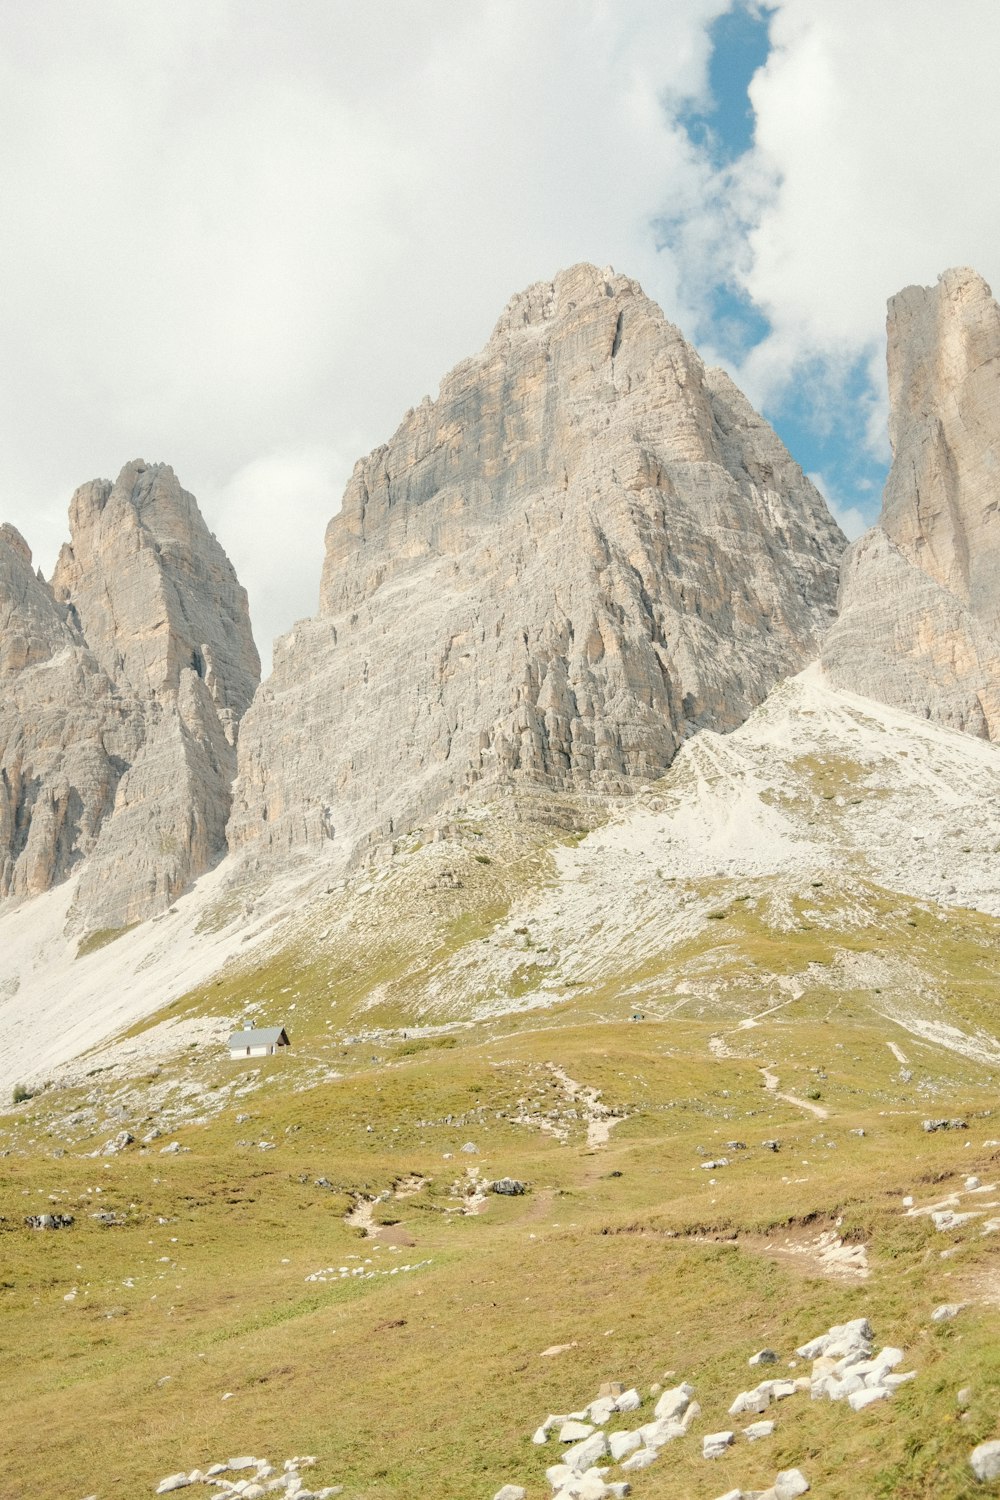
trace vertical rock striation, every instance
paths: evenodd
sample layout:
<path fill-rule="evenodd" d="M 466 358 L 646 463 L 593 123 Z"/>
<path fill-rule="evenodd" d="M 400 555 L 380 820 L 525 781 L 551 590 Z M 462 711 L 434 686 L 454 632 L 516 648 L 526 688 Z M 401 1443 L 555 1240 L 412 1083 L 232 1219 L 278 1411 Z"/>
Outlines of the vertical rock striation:
<path fill-rule="evenodd" d="M 168 466 L 126 465 L 115 484 L 97 480 L 76 491 L 70 507 L 71 540 L 62 551 L 50 586 L 33 572 L 29 547 L 11 526 L 0 529 L 0 897 L 21 897 L 49 889 L 83 863 L 73 911 L 74 924 L 91 930 L 125 926 L 163 908 L 224 853 L 238 725 L 259 680 L 259 662 L 252 638 L 246 597 L 222 549 Z"/>
<path fill-rule="evenodd" d="M 879 523 L 848 550 L 843 563 L 839 617 L 823 647 L 823 666 L 832 683 L 986 738 L 1000 738 L 1000 309 L 983 279 L 970 269 L 945 271 L 935 287 L 908 287 L 890 300 L 887 327 L 892 462 Z"/>
<path fill-rule="evenodd" d="M 284 851 L 333 839 L 346 856 L 407 827 L 472 789 L 524 784 L 617 794 L 664 772 L 683 738 L 704 725 L 726 730 L 740 723 L 778 680 L 809 661 L 832 617 L 842 537 L 819 495 L 772 432 L 722 372 L 708 369 L 635 282 L 583 264 L 513 298 L 483 351 L 446 376 L 437 399 L 409 412 L 390 442 L 359 462 L 327 534 L 319 617 L 296 626 L 276 647 L 275 668 L 244 720 L 229 836 L 233 847 Z"/>

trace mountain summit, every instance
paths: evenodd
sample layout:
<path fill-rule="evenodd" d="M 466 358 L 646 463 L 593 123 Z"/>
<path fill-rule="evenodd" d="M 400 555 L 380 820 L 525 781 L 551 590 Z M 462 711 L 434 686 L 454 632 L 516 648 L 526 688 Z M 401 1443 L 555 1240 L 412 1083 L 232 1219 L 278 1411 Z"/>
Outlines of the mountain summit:
<path fill-rule="evenodd" d="M 73 874 L 80 874 L 70 924 L 88 931 L 116 930 L 163 910 L 200 874 L 224 855 L 237 727 L 259 681 L 259 660 L 251 634 L 247 599 L 223 550 L 168 465 L 127 464 L 115 482 L 96 480 L 77 489 L 70 506 L 71 538 L 61 553 L 50 585 L 32 571 L 30 548 L 11 526 L 0 529 L 0 897 L 37 895 Z"/>
<path fill-rule="evenodd" d="M 823 666 L 832 683 L 991 740 L 1000 735 L 1000 310 L 983 278 L 967 268 L 945 271 L 934 287 L 909 286 L 890 300 L 887 327 L 892 462 L 879 523 L 854 544 L 845 558 L 837 623 L 824 646 Z"/>
<path fill-rule="evenodd" d="M 359 462 L 327 534 L 319 613 L 277 643 L 274 674 L 258 695 L 242 729 L 230 840 L 234 847 L 287 849 L 332 840 L 346 857 L 405 830 L 452 799 L 518 784 L 616 795 L 663 774 L 683 739 L 701 727 L 734 729 L 781 679 L 813 658 L 833 613 L 842 537 L 818 492 L 724 372 L 709 369 L 632 279 L 581 264 L 512 298 L 484 350 L 446 375 L 437 398 L 409 412 L 390 441 Z"/>

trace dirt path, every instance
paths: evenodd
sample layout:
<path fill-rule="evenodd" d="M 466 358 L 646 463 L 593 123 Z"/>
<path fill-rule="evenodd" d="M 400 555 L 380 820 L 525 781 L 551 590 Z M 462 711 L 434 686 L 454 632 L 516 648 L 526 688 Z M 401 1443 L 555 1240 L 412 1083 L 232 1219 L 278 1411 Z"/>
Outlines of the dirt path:
<path fill-rule="evenodd" d="M 582 1085 L 571 1078 L 565 1070 L 556 1064 L 548 1063 L 547 1067 L 562 1086 L 568 1101 L 582 1108 L 587 1122 L 587 1148 L 593 1150 L 607 1145 L 612 1130 L 624 1117 L 616 1114 L 600 1101 L 600 1090 L 588 1085 Z"/>
<path fill-rule="evenodd" d="M 777 1075 L 764 1066 L 759 1069 L 763 1076 L 766 1090 L 782 1100 L 809 1112 L 819 1119 L 828 1119 L 830 1110 L 822 1106 L 792 1094 L 780 1091 L 780 1081 Z"/>
<path fill-rule="evenodd" d="M 376 1222 L 374 1212 L 377 1202 L 384 1201 L 388 1194 L 382 1197 L 358 1196 L 349 1212 L 344 1217 L 344 1222 L 351 1227 L 362 1231 L 364 1237 L 378 1240 L 383 1243 L 401 1246 L 412 1246 L 417 1242 L 400 1224 L 382 1225 Z M 396 1182 L 392 1196 L 394 1200 L 404 1200 L 413 1196 L 426 1186 L 428 1180 L 416 1174 L 411 1174 Z"/>

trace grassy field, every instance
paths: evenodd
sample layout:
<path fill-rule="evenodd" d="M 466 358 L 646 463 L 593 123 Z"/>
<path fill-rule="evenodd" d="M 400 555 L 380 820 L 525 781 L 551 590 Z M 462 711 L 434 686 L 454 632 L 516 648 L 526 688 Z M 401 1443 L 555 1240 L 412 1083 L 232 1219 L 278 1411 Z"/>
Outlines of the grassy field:
<path fill-rule="evenodd" d="M 4 1497 L 149 1495 L 162 1475 L 249 1451 L 273 1459 L 314 1452 L 318 1479 L 370 1500 L 416 1494 L 471 1500 L 517 1481 L 537 1500 L 557 1446 L 532 1447 L 529 1434 L 548 1413 L 581 1408 L 607 1379 L 640 1386 L 690 1379 L 704 1410 L 692 1432 L 633 1482 L 637 1497 L 708 1500 L 735 1485 L 764 1488 L 781 1466 L 799 1465 L 822 1496 L 961 1496 L 970 1493 L 969 1449 L 997 1432 L 999 1243 L 972 1223 L 948 1233 L 902 1210 L 904 1195 L 929 1204 L 1000 1165 L 989 1069 L 928 1047 L 907 1086 L 878 1026 L 867 1015 L 823 1017 L 807 997 L 751 1030 L 721 1030 L 708 1021 L 574 1024 L 568 1012 L 482 1031 L 328 1049 L 338 1076 L 315 1082 L 319 1035 L 248 1077 L 242 1065 L 187 1056 L 125 1091 L 108 1083 L 40 1095 L 3 1120 L 2 1249 Z M 764 1344 L 794 1360 L 793 1347 L 840 1320 L 869 1315 L 880 1343 L 900 1344 L 918 1377 L 890 1402 L 860 1414 L 800 1394 L 777 1407 L 775 1436 L 709 1464 L 700 1457 L 700 1434 L 727 1426 L 730 1400 L 754 1381 L 745 1360 Z M 148 1124 L 147 1094 L 172 1071 L 211 1092 L 247 1078 L 251 1090 L 144 1147 L 137 1141 L 113 1157 L 90 1155 L 119 1130 Z M 868 1248 L 870 1278 L 854 1282 L 825 1274 L 815 1257 L 815 1238 L 830 1229 Z M 601 1091 L 602 1103 L 621 1112 L 605 1146 L 587 1146 L 587 1122 L 550 1065 Z M 511 1174 L 531 1184 L 523 1197 L 489 1195 L 482 1213 L 461 1212 L 470 1167 L 487 1179 Z M 380 1238 L 364 1238 L 344 1220 L 356 1197 L 384 1195 L 373 1211 Z M 50 1233 L 24 1227 L 25 1215 L 48 1210 L 74 1213 L 73 1227 Z M 969 1130 L 924 1134 L 924 1115 L 965 1115 Z M 778 1075 L 781 1090 L 829 1112 L 825 1119 L 767 1089 L 761 1068 Z M 930 1310 L 941 1301 L 970 1301 L 954 1322 L 931 1323 Z M 964 1385 L 974 1390 L 965 1421 L 954 1399 Z M 415 1176 L 425 1185 L 398 1199 L 393 1186 Z M 708 1172 L 700 1164 L 723 1154 L 732 1165 Z"/>

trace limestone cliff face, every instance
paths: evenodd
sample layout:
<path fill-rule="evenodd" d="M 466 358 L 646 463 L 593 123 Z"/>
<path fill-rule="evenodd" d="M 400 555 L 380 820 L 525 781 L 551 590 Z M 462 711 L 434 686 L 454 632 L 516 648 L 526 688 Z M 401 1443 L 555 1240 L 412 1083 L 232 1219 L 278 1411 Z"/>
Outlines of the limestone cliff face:
<path fill-rule="evenodd" d="M 839 618 L 824 646 L 823 665 L 833 683 L 984 737 L 1000 738 L 1000 310 L 984 280 L 970 269 L 944 272 L 935 287 L 909 287 L 890 300 L 887 329 L 892 463 L 879 524 L 850 549 L 844 560 Z"/>
<path fill-rule="evenodd" d="M 34 574 L 28 546 L 12 527 L 0 527 L 0 896 L 17 898 L 47 890 L 83 864 L 71 920 L 85 930 L 121 927 L 162 909 L 225 852 L 237 727 L 260 676 L 245 597 L 226 556 L 168 466 L 137 463 L 127 465 L 115 484 L 97 480 L 75 492 L 70 510 L 71 540 L 61 553 L 51 586 Z"/>
<path fill-rule="evenodd" d="M 206 526 L 193 496 L 182 490 L 171 467 L 135 461 L 124 468 L 114 484 L 101 479 L 79 487 L 70 504 L 71 541 L 62 548 L 51 584 L 56 600 L 63 603 L 105 671 L 123 689 L 152 700 L 178 691 L 184 670 L 191 670 L 204 684 L 224 726 L 234 728 L 249 704 L 260 678 L 260 664 L 249 626 L 247 598 L 223 549 Z"/>
<path fill-rule="evenodd" d="M 233 846 L 282 850 L 333 839 L 346 855 L 403 829 L 473 789 L 524 782 L 618 794 L 665 771 L 683 737 L 704 725 L 724 730 L 739 724 L 779 679 L 809 661 L 832 617 L 842 537 L 818 494 L 772 432 L 722 372 L 709 370 L 633 280 L 581 265 L 512 299 L 483 352 L 446 376 L 437 399 L 409 412 L 391 441 L 357 464 L 340 512 L 328 527 L 319 618 L 298 624 L 276 647 L 275 669 L 244 720 L 229 836 Z"/>

